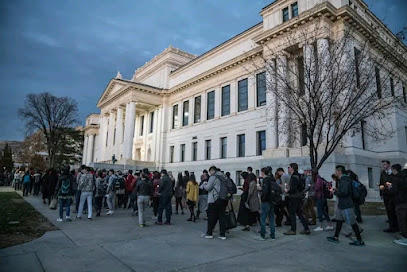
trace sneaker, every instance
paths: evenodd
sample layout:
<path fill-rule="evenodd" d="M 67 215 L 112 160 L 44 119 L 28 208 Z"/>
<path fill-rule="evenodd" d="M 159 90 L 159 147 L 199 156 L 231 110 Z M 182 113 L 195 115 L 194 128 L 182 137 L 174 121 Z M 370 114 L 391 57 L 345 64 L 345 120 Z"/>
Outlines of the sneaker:
<path fill-rule="evenodd" d="M 202 233 L 201 237 L 207 239 L 213 239 L 213 235 L 203 234 Z"/>
<path fill-rule="evenodd" d="M 403 239 L 394 240 L 393 242 L 400 245 L 407 246 L 407 238 L 401 238 Z"/>
<path fill-rule="evenodd" d="M 286 232 L 284 232 L 284 235 L 296 235 L 296 232 L 291 230 L 290 230 Z"/>
<path fill-rule="evenodd" d="M 334 229 L 333 226 L 328 226 L 323 230 L 328 231 L 332 231 Z"/>
<path fill-rule="evenodd" d="M 81 220 L 83 218 L 76 216 L 76 220 L 77 219 Z"/>
<path fill-rule="evenodd" d="M 72 221 L 70 217 L 66 217 L 66 221 Z"/>
<path fill-rule="evenodd" d="M 275 241 L 276 238 L 274 237 L 270 237 L 271 242 L 272 241 Z"/>
<path fill-rule="evenodd" d="M 348 244 L 355 246 L 363 246 L 366 244 L 362 241 L 354 240 L 356 241 L 354 241 Z"/>
<path fill-rule="evenodd" d="M 318 226 L 318 227 L 313 230 L 313 231 L 318 232 L 319 231 L 323 231 L 324 229 Z"/>
<path fill-rule="evenodd" d="M 161 222 L 155 222 L 156 225 L 163 225 L 163 223 Z"/>
<path fill-rule="evenodd" d="M 152 218 L 153 220 L 157 220 L 159 218 L 157 216 L 153 216 Z"/>
<path fill-rule="evenodd" d="M 109 210 L 110 211 L 106 213 L 106 215 L 110 215 L 114 214 L 114 212 Z"/>
<path fill-rule="evenodd" d="M 186 220 L 192 222 L 192 219 L 190 218 Z"/>
<path fill-rule="evenodd" d="M 166 222 L 165 225 L 173 225 L 169 222 Z"/>
<path fill-rule="evenodd" d="M 337 237 L 327 237 L 327 240 L 331 242 L 338 243 L 339 243 L 339 241 Z"/>
<path fill-rule="evenodd" d="M 263 237 L 259 235 L 259 236 L 254 237 L 254 240 L 260 241 L 264 241 L 267 240 Z"/>
<path fill-rule="evenodd" d="M 55 221 L 59 222 L 63 222 L 63 219 L 61 218 L 59 218 Z"/>
<path fill-rule="evenodd" d="M 142 228 L 146 226 L 144 224 L 140 224 L 139 227 Z"/>
<path fill-rule="evenodd" d="M 311 232 L 309 229 L 308 230 L 304 230 L 300 232 L 300 234 L 305 235 L 309 235 Z"/>
<path fill-rule="evenodd" d="M 218 238 L 222 240 L 226 240 L 226 236 L 219 236 Z"/>
<path fill-rule="evenodd" d="M 88 218 L 89 221 L 92 221 L 92 218 Z"/>

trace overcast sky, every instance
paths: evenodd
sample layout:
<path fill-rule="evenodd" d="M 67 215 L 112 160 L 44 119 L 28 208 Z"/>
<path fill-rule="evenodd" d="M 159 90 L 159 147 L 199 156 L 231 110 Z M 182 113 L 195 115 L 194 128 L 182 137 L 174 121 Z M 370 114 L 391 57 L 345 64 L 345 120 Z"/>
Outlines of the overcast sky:
<path fill-rule="evenodd" d="M 26 94 L 48 91 L 58 96 L 70 96 L 77 100 L 81 125 L 89 113 L 98 112 L 96 104 L 107 83 L 120 71 L 125 79 L 130 79 L 135 70 L 170 45 L 191 53 L 199 55 L 261 21 L 259 11 L 273 0 L 168 0 L 164 1 L 156 0 L 143 1 L 139 0 L 124 1 L 90 0 L 83 1 L 75 0 L 47 1 L 43 0 L 29 1 L 0 1 L 0 140 L 21 140 L 25 137 L 24 124 L 17 115 L 18 108 L 22 107 Z M 384 20 L 394 33 L 407 23 L 407 0 L 365 0 L 379 18 Z"/>

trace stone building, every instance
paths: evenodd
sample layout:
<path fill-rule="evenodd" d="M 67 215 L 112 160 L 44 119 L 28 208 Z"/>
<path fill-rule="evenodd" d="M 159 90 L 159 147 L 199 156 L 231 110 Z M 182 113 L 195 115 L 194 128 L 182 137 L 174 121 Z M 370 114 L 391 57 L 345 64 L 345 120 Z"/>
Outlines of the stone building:
<path fill-rule="evenodd" d="M 263 67 L 254 66 L 250 63 L 261 63 L 270 47 L 283 51 L 288 50 L 280 40 L 286 33 L 320 21 L 327 30 L 323 36 L 315 37 L 316 43 L 329 46 L 331 29 L 341 27 L 353 27 L 358 39 L 375 39 L 374 46 L 378 52 L 391 52 L 400 62 L 389 82 L 393 91 L 404 94 L 407 82 L 406 63 L 407 51 L 405 46 L 397 42 L 395 35 L 383 25 L 362 0 L 278 0 L 262 9 L 260 15 L 264 18 L 261 22 L 199 56 L 192 55 L 170 46 L 136 71 L 131 79 L 125 81 L 120 73 L 108 83 L 97 104 L 101 112 L 89 115 L 86 120 L 83 163 L 97 167 L 123 169 L 139 169 L 145 167 L 152 169 L 166 169 L 175 172 L 186 170 L 199 174 L 213 164 L 230 173 L 237 184 L 241 185 L 240 172 L 251 166 L 258 172 L 264 166 L 271 165 L 274 170 L 278 167 L 286 168 L 289 162 L 296 162 L 303 168 L 310 165 L 307 146 L 295 141 L 290 141 L 291 135 L 279 131 L 267 118 L 267 109 L 272 106 L 266 84 L 260 83 L 271 76 Z M 357 172 L 370 191 L 369 195 L 371 199 L 378 196 L 376 184 L 379 179 L 381 160 L 386 159 L 405 164 L 407 156 L 407 118 L 405 111 L 396 109 L 391 118 L 392 125 L 398 128 L 395 134 L 388 140 L 377 143 L 361 132 L 345 136 L 342 142 L 321 168 L 322 173 L 328 180 L 336 164 L 341 163 Z M 309 48 L 298 43 L 297 50 L 300 55 Z M 290 56 L 276 59 L 289 63 L 294 61 Z M 385 78 L 386 71 L 381 71 L 378 76 Z"/>

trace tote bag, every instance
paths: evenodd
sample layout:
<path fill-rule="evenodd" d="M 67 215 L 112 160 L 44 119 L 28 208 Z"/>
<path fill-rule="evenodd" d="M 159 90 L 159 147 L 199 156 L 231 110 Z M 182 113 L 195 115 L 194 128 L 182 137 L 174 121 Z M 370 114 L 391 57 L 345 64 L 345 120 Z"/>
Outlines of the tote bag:
<path fill-rule="evenodd" d="M 55 198 L 53 198 L 49 206 L 51 208 L 49 209 L 55 210 L 57 207 L 57 199 Z"/>
<path fill-rule="evenodd" d="M 229 206 L 228 209 L 225 213 L 226 221 L 226 230 L 232 229 L 237 227 L 237 221 L 233 206 L 232 202 L 230 201 L 229 200 L 228 207 L 230 204 L 230 208 Z"/>

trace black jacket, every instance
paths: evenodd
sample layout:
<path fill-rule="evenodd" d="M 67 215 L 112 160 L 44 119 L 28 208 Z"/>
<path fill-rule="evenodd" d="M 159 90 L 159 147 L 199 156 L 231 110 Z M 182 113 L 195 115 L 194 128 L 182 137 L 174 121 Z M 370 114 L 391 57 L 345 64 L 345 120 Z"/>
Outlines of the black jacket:
<path fill-rule="evenodd" d="M 264 178 L 262 184 L 261 197 L 261 201 L 264 202 L 270 202 L 270 198 L 271 182 L 273 182 L 273 178 L 269 176 L 268 176 Z"/>
<path fill-rule="evenodd" d="M 167 175 L 164 175 L 161 180 L 160 185 L 159 192 L 160 196 L 167 197 L 172 197 L 173 193 L 173 189 L 172 182 L 171 178 Z"/>
<path fill-rule="evenodd" d="M 143 196 L 150 196 L 152 193 L 152 186 L 151 182 L 147 179 L 141 179 L 138 183 L 137 181 L 136 191 L 138 195 Z"/>
<path fill-rule="evenodd" d="M 342 210 L 354 207 L 354 203 L 352 197 L 352 181 L 351 181 L 349 176 L 344 174 L 343 174 L 338 183 L 339 186 L 335 194 L 338 198 L 338 208 Z"/>
<path fill-rule="evenodd" d="M 289 189 L 288 193 L 290 198 L 301 198 L 302 196 L 302 191 L 301 193 L 299 189 L 300 183 L 300 175 L 298 172 L 294 172 L 291 176 L 289 185 Z"/>
<path fill-rule="evenodd" d="M 389 196 L 389 190 L 387 188 L 386 182 L 392 182 L 392 175 L 387 174 L 386 171 L 383 170 L 381 173 L 380 177 L 380 181 L 379 185 L 381 185 L 385 186 L 386 189 L 382 191 L 380 189 L 380 195 L 383 195 L 385 197 Z"/>
<path fill-rule="evenodd" d="M 389 190 L 389 195 L 394 196 L 394 202 L 396 205 L 399 204 L 407 203 L 407 181 L 406 177 L 405 177 L 400 174 L 396 174 L 398 175 L 392 175 L 391 178 L 392 187 Z"/>

